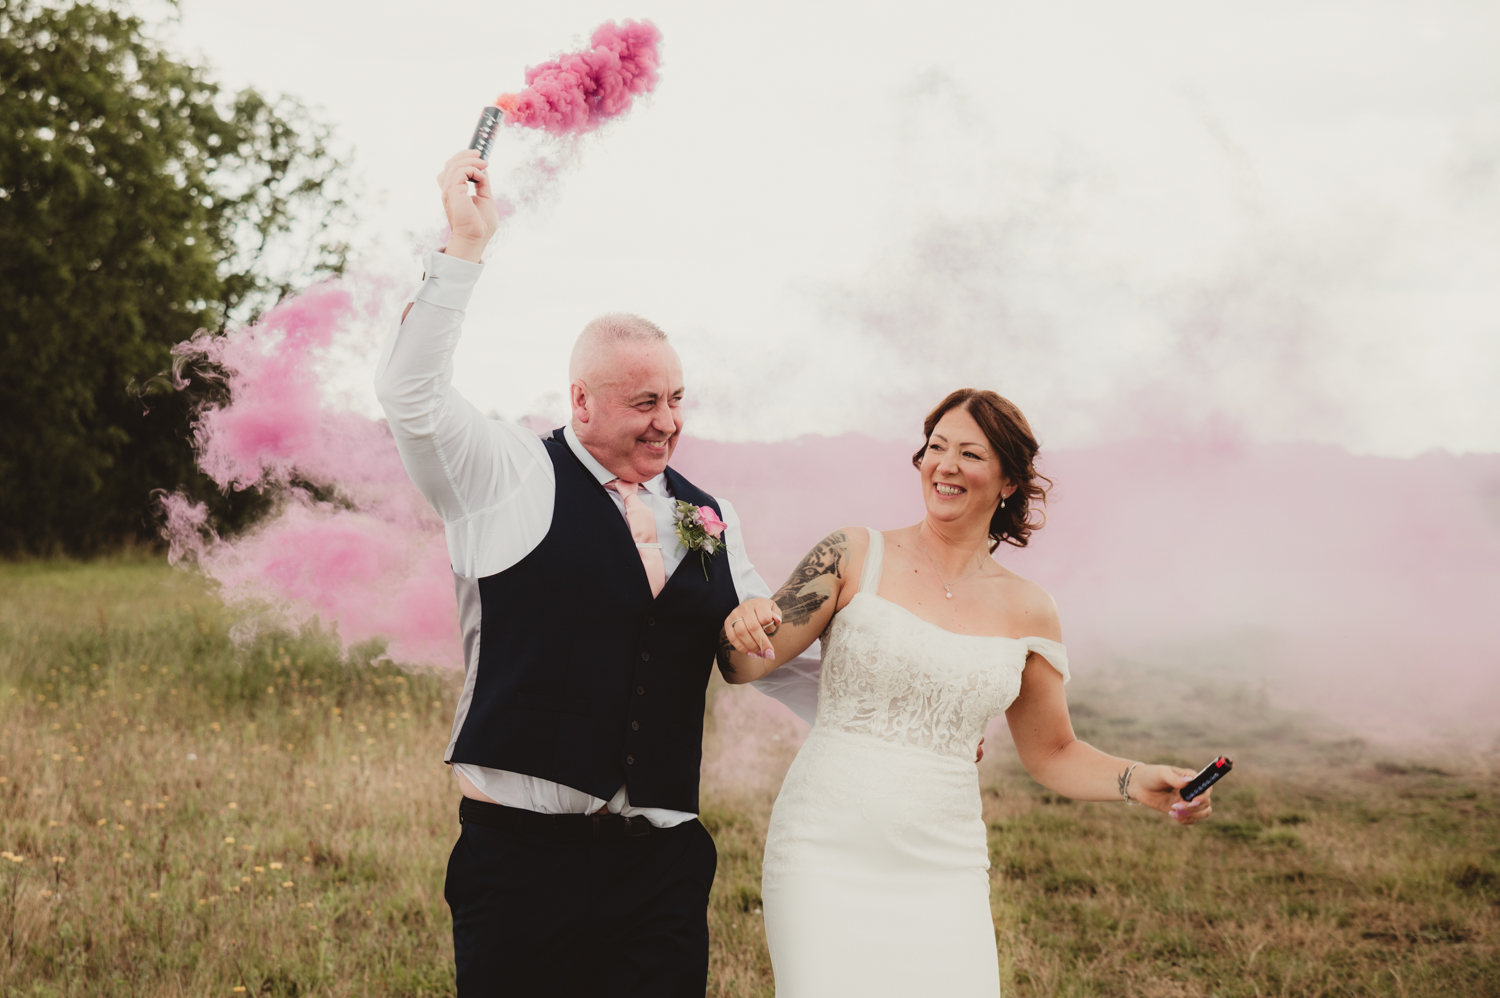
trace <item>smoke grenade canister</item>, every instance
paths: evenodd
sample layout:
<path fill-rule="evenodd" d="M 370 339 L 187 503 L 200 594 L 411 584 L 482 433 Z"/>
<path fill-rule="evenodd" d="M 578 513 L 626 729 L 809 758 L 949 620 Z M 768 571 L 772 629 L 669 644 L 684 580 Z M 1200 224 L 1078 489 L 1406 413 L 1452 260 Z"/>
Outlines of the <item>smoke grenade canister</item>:
<path fill-rule="evenodd" d="M 481 158 L 488 160 L 495 136 L 501 122 L 503 113 L 502 109 L 496 106 L 487 106 L 483 110 L 472 139 L 469 148 L 479 151 Z"/>
<path fill-rule="evenodd" d="M 1183 801 L 1191 801 L 1209 789 L 1233 768 L 1233 760 L 1226 756 L 1219 756 L 1195 775 L 1179 792 Z"/>

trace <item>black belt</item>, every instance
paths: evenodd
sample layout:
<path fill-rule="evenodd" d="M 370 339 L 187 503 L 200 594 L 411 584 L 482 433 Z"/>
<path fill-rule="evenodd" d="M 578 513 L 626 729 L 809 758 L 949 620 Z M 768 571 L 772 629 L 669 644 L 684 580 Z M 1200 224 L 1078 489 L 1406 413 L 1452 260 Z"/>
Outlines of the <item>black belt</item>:
<path fill-rule="evenodd" d="M 461 796 L 459 815 L 461 824 L 467 823 L 516 832 L 523 832 L 562 841 L 578 842 L 600 840 L 636 838 L 651 834 L 655 829 L 646 818 L 639 816 L 628 817 L 617 814 L 544 814 Z"/>

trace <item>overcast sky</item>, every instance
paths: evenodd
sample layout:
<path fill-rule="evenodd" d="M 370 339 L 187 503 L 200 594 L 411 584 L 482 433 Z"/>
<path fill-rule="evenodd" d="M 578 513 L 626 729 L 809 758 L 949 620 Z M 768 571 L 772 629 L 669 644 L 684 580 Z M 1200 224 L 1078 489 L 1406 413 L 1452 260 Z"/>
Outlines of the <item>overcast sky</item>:
<path fill-rule="evenodd" d="M 184 0 L 172 44 L 212 65 L 221 82 L 296 95 L 319 110 L 353 154 L 363 266 L 415 281 L 414 247 L 442 225 L 433 175 L 468 139 L 481 106 L 521 84 L 523 68 L 581 44 L 601 20 L 647 17 L 663 29 L 663 72 L 657 92 L 627 117 L 581 143 L 575 163 L 544 201 L 508 220 L 491 252 L 458 358 L 458 384 L 473 401 L 506 417 L 560 413 L 567 352 L 581 324 L 604 310 L 637 311 L 667 328 L 683 356 L 695 406 L 689 431 L 723 439 L 775 439 L 808 432 L 911 436 L 924 408 L 963 383 L 996 388 L 1021 403 L 1048 444 L 1074 447 L 1133 432 L 1239 432 L 1258 439 L 1317 439 L 1384 454 L 1500 449 L 1500 4 L 1488 3 L 1122 4 L 667 2 L 523 4 Z M 504 133 L 495 178 L 536 150 L 535 136 Z M 369 374 L 354 364 L 347 377 L 362 390 Z"/>

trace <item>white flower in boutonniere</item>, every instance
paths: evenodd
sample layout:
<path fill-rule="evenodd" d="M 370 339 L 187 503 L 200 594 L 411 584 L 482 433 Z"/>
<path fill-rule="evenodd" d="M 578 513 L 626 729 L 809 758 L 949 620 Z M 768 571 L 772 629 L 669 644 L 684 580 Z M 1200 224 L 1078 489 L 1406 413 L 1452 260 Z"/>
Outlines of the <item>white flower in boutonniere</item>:
<path fill-rule="evenodd" d="M 675 533 L 679 541 L 688 552 L 695 550 L 700 552 L 705 578 L 707 578 L 707 558 L 723 548 L 722 535 L 726 526 L 711 506 L 696 506 L 684 501 L 676 501 L 674 508 Z"/>

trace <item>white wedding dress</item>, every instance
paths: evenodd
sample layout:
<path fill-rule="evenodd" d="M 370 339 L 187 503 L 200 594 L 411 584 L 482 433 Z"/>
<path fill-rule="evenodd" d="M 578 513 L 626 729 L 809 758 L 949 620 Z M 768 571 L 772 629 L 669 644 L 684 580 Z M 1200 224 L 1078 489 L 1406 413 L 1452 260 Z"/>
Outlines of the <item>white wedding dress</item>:
<path fill-rule="evenodd" d="M 946 998 L 995 998 L 999 993 L 997 950 L 989 902 L 987 838 L 974 753 L 988 721 L 1005 710 L 1017 695 L 1028 652 L 1036 651 L 1068 678 L 1066 651 L 1058 642 L 1034 637 L 1020 639 L 960 635 L 928 622 L 878 595 L 883 549 L 881 533 L 872 530 L 859 591 L 825 631 L 816 723 L 786 776 L 772 813 L 765 849 L 762 890 L 764 918 L 779 998 L 818 998 L 934 995 Z"/>

